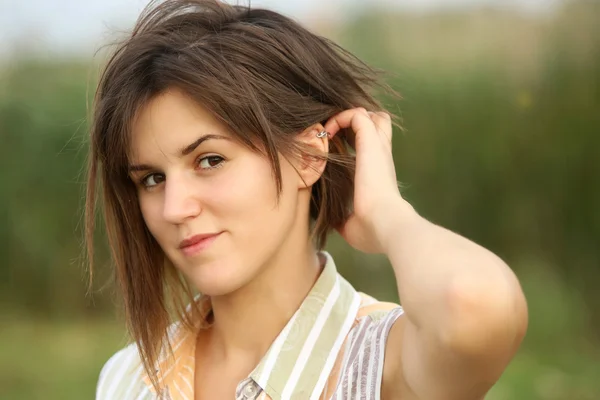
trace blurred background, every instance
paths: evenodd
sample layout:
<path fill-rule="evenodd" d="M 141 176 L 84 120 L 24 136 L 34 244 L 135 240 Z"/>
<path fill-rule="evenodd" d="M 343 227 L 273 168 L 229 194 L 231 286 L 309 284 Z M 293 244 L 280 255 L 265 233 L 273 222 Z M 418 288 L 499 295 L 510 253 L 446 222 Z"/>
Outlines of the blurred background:
<path fill-rule="evenodd" d="M 253 6 L 267 6 L 298 19 L 314 31 L 334 39 L 372 65 L 388 70 L 387 81 L 404 96 L 398 103 L 385 100 L 391 111 L 401 115 L 406 132 L 397 132 L 394 141 L 397 170 L 406 196 L 422 215 L 495 251 L 513 267 L 527 295 L 530 311 L 530 328 L 519 354 L 486 399 L 600 400 L 600 169 L 600 1 L 339 0 L 333 1 L 255 0 Z M 87 104 L 92 96 L 100 67 L 106 62 L 105 46 L 131 27 L 146 1 L 132 0 L 34 0 L 23 2 L 4 0 L 0 10 L 0 399 L 92 399 L 102 363 L 128 340 L 103 241 L 99 240 L 100 252 L 93 296 L 86 295 L 87 271 L 81 260 L 83 183 L 88 120 Z M 392 271 L 385 257 L 360 255 L 334 236 L 328 247 L 346 277 L 358 288 L 385 300 L 397 301 Z"/>

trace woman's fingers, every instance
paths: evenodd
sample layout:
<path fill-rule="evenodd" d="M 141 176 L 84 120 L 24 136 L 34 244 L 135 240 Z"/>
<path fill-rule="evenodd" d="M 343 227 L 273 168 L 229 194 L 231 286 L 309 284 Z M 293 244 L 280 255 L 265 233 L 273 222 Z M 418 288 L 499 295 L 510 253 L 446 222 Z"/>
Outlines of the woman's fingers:
<path fill-rule="evenodd" d="M 386 139 L 391 143 L 392 137 L 392 133 L 391 116 L 384 112 L 369 112 L 368 114 L 380 133 L 383 134 Z"/>
<path fill-rule="evenodd" d="M 330 133 L 333 138 L 341 129 L 351 128 L 354 137 L 347 137 L 346 139 L 351 146 L 355 148 L 356 136 L 362 136 L 363 133 L 369 134 L 369 130 L 375 133 L 378 129 L 375 124 L 369 112 L 368 112 L 363 108 L 354 108 L 342 112 L 331 117 L 326 123 L 324 127 L 326 131 Z"/>
<path fill-rule="evenodd" d="M 364 108 L 352 108 L 354 109 L 349 109 L 335 115 L 328 120 L 324 126 L 325 130 L 333 136 L 339 132 L 339 130 L 347 128 L 353 128 L 353 120 L 357 114 L 361 114 L 365 116 L 369 116 L 367 112 Z"/>

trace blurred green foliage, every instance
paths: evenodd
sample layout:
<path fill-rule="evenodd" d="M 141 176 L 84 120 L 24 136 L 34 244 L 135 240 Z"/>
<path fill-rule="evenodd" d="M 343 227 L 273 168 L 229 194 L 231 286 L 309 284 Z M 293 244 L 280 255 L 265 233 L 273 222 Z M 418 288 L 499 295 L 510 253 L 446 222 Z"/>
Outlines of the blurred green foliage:
<path fill-rule="evenodd" d="M 600 398 L 600 294 L 595 291 L 600 280 L 600 45 L 600 5 L 596 2 L 569 2 L 556 15 L 532 16 L 482 9 L 470 12 L 417 15 L 400 15 L 376 10 L 360 17 L 330 35 L 366 61 L 389 71 L 387 81 L 404 96 L 400 103 L 387 103 L 391 111 L 402 116 L 406 132 L 396 132 L 394 147 L 398 176 L 404 184 L 403 194 L 427 218 L 460 233 L 495 251 L 513 266 L 524 287 L 530 306 L 530 330 L 520 353 L 487 398 L 492 399 L 590 400 Z M 0 70 L 0 183 L 0 317 L 0 399 L 92 398 L 98 371 L 109 355 L 126 342 L 122 322 L 114 318 L 115 302 L 108 268 L 97 269 L 95 297 L 86 297 L 86 271 L 81 262 L 81 218 L 87 126 L 86 102 L 91 99 L 98 70 L 87 61 L 23 58 L 4 63 Z M 334 236 L 329 246 L 342 271 L 357 288 L 384 299 L 397 300 L 392 272 L 385 257 L 360 255 Z M 99 262 L 107 261 L 106 252 L 100 251 Z"/>

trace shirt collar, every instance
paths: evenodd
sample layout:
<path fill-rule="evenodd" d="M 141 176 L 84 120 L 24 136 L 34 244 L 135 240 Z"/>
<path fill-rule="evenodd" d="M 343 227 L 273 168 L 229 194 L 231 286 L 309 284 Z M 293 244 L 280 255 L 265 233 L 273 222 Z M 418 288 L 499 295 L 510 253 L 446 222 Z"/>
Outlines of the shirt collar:
<path fill-rule="evenodd" d="M 299 308 L 277 337 L 259 363 L 249 376 L 273 400 L 285 398 L 317 398 L 323 391 L 342 345 L 356 317 L 360 302 L 360 297 L 353 287 L 337 272 L 334 261 L 328 252 L 322 252 L 326 260 L 325 266 L 317 281 Z M 173 357 L 164 358 L 158 365 L 159 381 L 172 394 L 184 394 L 193 399 L 195 336 L 192 332 L 175 328 L 174 334 Z M 203 296 L 200 300 L 204 308 L 210 303 Z M 149 384 L 147 376 L 143 379 Z"/>

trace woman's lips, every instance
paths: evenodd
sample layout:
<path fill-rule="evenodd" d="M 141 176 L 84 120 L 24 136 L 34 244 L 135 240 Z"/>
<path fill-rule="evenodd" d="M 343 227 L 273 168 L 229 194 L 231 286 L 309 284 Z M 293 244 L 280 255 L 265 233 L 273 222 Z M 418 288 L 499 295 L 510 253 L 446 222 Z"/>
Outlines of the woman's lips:
<path fill-rule="evenodd" d="M 190 256 L 195 255 L 202 251 L 206 249 L 217 239 L 221 232 L 217 233 L 211 234 L 206 234 L 196 235 L 182 241 L 179 247 L 186 256 Z"/>

